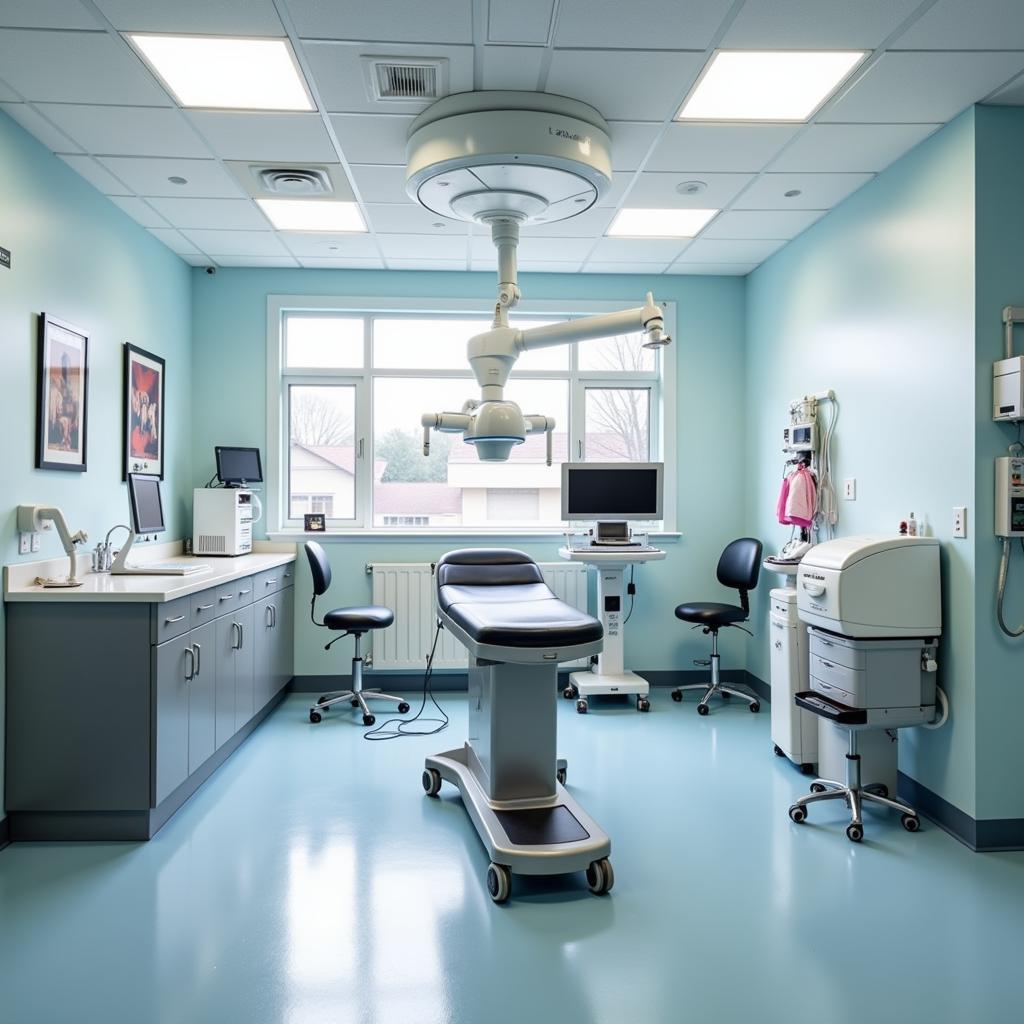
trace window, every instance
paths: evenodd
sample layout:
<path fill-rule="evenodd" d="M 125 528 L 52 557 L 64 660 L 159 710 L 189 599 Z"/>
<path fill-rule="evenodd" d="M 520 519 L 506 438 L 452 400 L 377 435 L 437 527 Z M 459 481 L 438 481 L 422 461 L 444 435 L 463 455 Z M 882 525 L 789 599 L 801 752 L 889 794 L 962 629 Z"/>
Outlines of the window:
<path fill-rule="evenodd" d="M 430 300 L 294 299 L 271 297 L 268 308 L 268 368 L 281 382 L 279 396 L 269 396 L 268 483 L 271 525 L 300 530 L 304 513 L 323 512 L 331 530 L 359 527 L 411 530 L 560 530 L 560 464 L 565 461 L 666 461 L 666 528 L 673 528 L 672 404 L 662 380 L 672 381 L 673 350 L 645 350 L 640 333 L 525 352 L 517 361 L 504 393 L 526 412 L 554 417 L 553 464 L 547 467 L 544 435 L 527 436 L 505 463 L 482 463 L 460 434 L 430 433 L 430 455 L 424 458 L 421 414 L 457 410 L 481 393 L 465 357 L 468 339 L 491 328 L 487 303 Z M 537 303 L 512 317 L 512 324 L 523 329 L 630 306 L 624 303 Z"/>

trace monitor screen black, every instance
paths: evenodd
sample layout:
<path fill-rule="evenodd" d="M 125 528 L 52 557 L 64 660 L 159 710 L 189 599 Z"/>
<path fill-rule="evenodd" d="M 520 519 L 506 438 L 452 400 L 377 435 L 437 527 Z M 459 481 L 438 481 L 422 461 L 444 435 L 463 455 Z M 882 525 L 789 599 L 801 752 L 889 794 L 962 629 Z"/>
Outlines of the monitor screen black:
<path fill-rule="evenodd" d="M 139 534 L 161 533 L 165 528 L 159 477 L 139 474 L 128 474 L 131 523 L 134 533 Z"/>
<path fill-rule="evenodd" d="M 216 446 L 215 451 L 218 479 L 222 484 L 233 485 L 260 483 L 263 479 L 259 448 Z"/>
<path fill-rule="evenodd" d="M 663 463 L 565 463 L 563 467 L 562 490 L 562 519 L 567 520 L 598 520 L 602 521 L 657 520 L 663 518 Z"/>

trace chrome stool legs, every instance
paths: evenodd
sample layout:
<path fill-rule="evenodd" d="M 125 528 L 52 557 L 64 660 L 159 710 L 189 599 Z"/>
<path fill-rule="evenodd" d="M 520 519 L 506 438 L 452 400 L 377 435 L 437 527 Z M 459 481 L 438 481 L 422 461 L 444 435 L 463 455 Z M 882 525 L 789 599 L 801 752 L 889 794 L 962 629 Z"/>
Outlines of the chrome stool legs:
<path fill-rule="evenodd" d="M 706 690 L 697 707 L 698 714 L 705 715 L 709 714 L 709 701 L 716 695 L 727 697 L 735 696 L 747 702 L 751 712 L 757 713 L 760 709 L 759 699 L 755 695 L 736 685 L 722 683 L 720 677 L 720 656 L 718 652 L 718 630 L 711 630 L 712 638 L 712 652 L 709 660 L 695 660 L 694 664 L 711 667 L 711 679 L 709 683 L 686 684 L 675 688 L 671 693 L 671 698 L 679 703 L 682 699 L 682 692 L 688 690 Z"/>
<path fill-rule="evenodd" d="M 344 691 L 334 691 L 321 695 L 310 709 L 309 718 L 311 723 L 316 724 L 320 722 L 325 711 L 335 705 L 347 701 L 354 707 L 360 708 L 363 714 L 363 724 L 369 726 L 375 724 L 375 718 L 367 703 L 367 698 L 392 702 L 396 704 L 398 712 L 403 714 L 409 711 L 409 705 L 404 698 L 381 692 L 378 688 L 364 689 L 362 683 L 363 661 L 360 651 L 361 633 L 355 633 L 355 646 L 352 664 L 352 688 Z"/>

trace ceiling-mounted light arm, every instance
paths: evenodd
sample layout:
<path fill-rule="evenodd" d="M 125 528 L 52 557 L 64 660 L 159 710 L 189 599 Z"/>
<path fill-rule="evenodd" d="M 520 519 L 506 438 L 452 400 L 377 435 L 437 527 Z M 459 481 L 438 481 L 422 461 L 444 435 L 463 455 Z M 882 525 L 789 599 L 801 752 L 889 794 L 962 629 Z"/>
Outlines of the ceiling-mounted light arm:
<path fill-rule="evenodd" d="M 463 412 L 459 413 L 452 412 L 426 413 L 421 416 L 421 424 L 423 428 L 423 456 L 430 456 L 430 430 L 436 430 L 442 433 L 464 433 L 470 426 L 472 422 L 472 416 L 470 410 L 475 409 L 479 403 L 473 399 L 464 403 Z"/>
<path fill-rule="evenodd" d="M 556 424 L 554 418 L 541 415 L 527 415 L 523 417 L 526 430 L 529 433 L 546 432 L 546 466 L 552 466 L 553 446 L 552 441 L 554 428 Z"/>
<path fill-rule="evenodd" d="M 641 331 L 647 335 L 646 347 L 661 347 L 670 343 L 671 339 L 664 331 L 664 321 L 662 309 L 654 302 L 652 292 L 647 292 L 644 306 L 617 312 L 592 316 L 517 332 L 515 344 L 517 353 Z"/>
<path fill-rule="evenodd" d="M 519 241 L 519 223 L 515 218 L 508 216 L 498 216 L 490 221 L 492 240 L 496 248 L 498 257 L 498 293 L 493 327 L 508 327 L 508 311 L 516 306 L 521 296 L 517 278 L 517 249 Z"/>

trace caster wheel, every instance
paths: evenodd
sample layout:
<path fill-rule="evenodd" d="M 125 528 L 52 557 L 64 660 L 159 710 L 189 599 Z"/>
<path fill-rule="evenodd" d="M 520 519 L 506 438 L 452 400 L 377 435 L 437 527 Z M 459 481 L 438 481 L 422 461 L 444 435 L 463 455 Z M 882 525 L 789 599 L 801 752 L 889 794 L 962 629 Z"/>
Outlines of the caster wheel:
<path fill-rule="evenodd" d="M 556 769 L 556 778 L 558 783 L 564 786 L 566 782 L 567 776 L 567 770 L 563 768 Z"/>
<path fill-rule="evenodd" d="M 363 714 L 363 724 L 366 726 L 371 726 L 375 724 L 375 716 L 371 714 Z"/>
<path fill-rule="evenodd" d="M 486 882 L 489 895 L 494 903 L 499 904 L 506 902 L 510 894 L 511 876 L 508 868 L 491 862 L 487 870 Z"/>
<path fill-rule="evenodd" d="M 752 713 L 758 713 L 760 710 L 760 706 L 759 702 L 754 702 L 749 705 L 749 711 Z"/>
<path fill-rule="evenodd" d="M 649 698 L 637 698 L 637 711 L 646 713 L 650 711 L 651 704 Z"/>
<path fill-rule="evenodd" d="M 697 711 L 699 715 L 704 716 L 708 715 L 709 711 L 708 705 L 704 704 L 697 704 Z"/>
<path fill-rule="evenodd" d="M 576 709 L 579 714 L 586 714 L 588 710 L 588 704 L 586 700 L 581 699 L 577 700 Z"/>
<path fill-rule="evenodd" d="M 310 723 L 314 724 L 318 724 L 322 721 L 322 717 L 321 713 L 314 709 L 309 711 L 309 719 Z"/>
<path fill-rule="evenodd" d="M 800 772 L 805 775 L 808 775 L 813 773 L 814 768 L 813 764 L 809 763 L 802 763 L 799 767 Z"/>
<path fill-rule="evenodd" d="M 916 815 L 904 814 L 901 818 L 901 823 L 905 830 L 912 833 L 920 830 L 920 818 Z"/>
<path fill-rule="evenodd" d="M 856 824 L 851 824 L 846 829 L 846 835 L 851 842 L 859 843 L 863 838 L 863 826 Z"/>
<path fill-rule="evenodd" d="M 350 701 L 350 705 L 354 708 L 359 706 L 358 701 L 354 699 Z"/>
<path fill-rule="evenodd" d="M 806 821 L 807 817 L 806 809 L 800 805 L 793 805 L 788 809 L 789 816 L 794 823 L 802 823 Z"/>
<path fill-rule="evenodd" d="M 428 768 L 423 771 L 421 779 L 423 788 L 427 795 L 433 797 L 437 796 L 441 787 L 442 780 L 439 773 L 436 769 Z"/>
<path fill-rule="evenodd" d="M 887 785 L 883 784 L 878 784 L 867 787 L 870 791 L 875 793 L 880 796 L 884 797 L 888 797 L 889 793 Z"/>
<path fill-rule="evenodd" d="M 586 872 L 586 879 L 589 890 L 598 895 L 604 895 L 610 891 L 614 883 L 614 874 L 611 863 L 606 857 L 590 863 Z"/>
<path fill-rule="evenodd" d="M 410 709 L 410 705 L 406 702 L 402 702 L 398 704 L 398 713 L 403 714 L 408 713 Z"/>
<path fill-rule="evenodd" d="M 683 696 L 681 690 L 673 690 L 671 693 L 672 700 L 678 703 L 682 702 Z"/>
<path fill-rule="evenodd" d="M 827 787 L 820 783 L 814 781 L 809 788 L 811 793 L 822 793 L 826 792 Z"/>
<path fill-rule="evenodd" d="M 567 700 L 571 700 L 577 696 L 577 692 L 575 686 L 571 685 L 567 685 L 562 691 L 562 697 Z"/>
<path fill-rule="evenodd" d="M 773 745 L 773 749 L 775 756 L 780 757 L 784 757 L 785 755 L 784 751 L 777 744 Z"/>
<path fill-rule="evenodd" d="M 724 690 L 720 690 L 720 695 L 724 700 L 728 700 L 732 698 L 732 694 Z"/>

